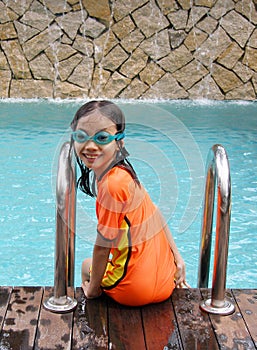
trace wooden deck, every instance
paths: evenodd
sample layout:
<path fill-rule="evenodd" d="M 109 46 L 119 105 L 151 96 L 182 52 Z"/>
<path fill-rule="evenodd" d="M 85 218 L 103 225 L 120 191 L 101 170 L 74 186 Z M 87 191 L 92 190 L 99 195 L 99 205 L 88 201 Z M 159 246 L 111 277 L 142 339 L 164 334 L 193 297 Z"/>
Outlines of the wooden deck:
<path fill-rule="evenodd" d="M 52 295 L 53 289 L 40 287 L 0 287 L 0 350 L 23 350 L 38 349 L 49 350 L 53 349 L 62 350 L 71 349 L 76 350 L 119 349 L 144 350 L 156 350 L 181 349 L 185 350 L 204 349 L 208 350 L 225 349 L 257 349 L 257 290 L 228 290 L 228 296 L 236 302 L 236 310 L 234 314 L 226 316 L 209 315 L 199 310 L 199 303 L 207 294 L 208 290 L 190 289 L 174 290 L 172 298 L 162 303 L 139 308 L 124 307 L 119 305 L 108 298 L 104 297 L 86 302 L 80 288 L 76 288 L 75 295 L 78 301 L 78 305 L 75 311 L 67 314 L 56 314 L 45 310 L 42 305 L 44 299 Z"/>

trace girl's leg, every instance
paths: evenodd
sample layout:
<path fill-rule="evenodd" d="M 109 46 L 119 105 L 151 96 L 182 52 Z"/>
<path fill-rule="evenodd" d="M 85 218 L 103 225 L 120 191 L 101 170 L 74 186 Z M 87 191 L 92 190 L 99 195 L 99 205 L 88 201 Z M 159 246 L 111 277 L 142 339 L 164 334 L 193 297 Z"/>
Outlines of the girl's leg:
<path fill-rule="evenodd" d="M 86 281 L 89 281 L 90 279 L 90 269 L 92 265 L 92 258 L 87 258 L 83 261 L 82 265 L 81 272 L 82 283 Z"/>

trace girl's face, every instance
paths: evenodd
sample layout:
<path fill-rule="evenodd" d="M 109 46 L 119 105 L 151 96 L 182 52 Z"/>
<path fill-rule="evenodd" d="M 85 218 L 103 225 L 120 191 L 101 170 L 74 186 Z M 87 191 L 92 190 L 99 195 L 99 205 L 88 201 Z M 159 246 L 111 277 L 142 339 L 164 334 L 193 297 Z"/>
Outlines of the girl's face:
<path fill-rule="evenodd" d="M 95 173 L 98 178 L 111 163 L 115 159 L 117 151 L 120 150 L 115 140 L 106 145 L 102 145 L 96 144 L 93 140 L 89 140 L 83 143 L 74 142 L 75 151 L 78 156 L 88 168 L 91 168 Z M 85 117 L 80 118 L 77 125 L 76 130 L 80 129 L 86 132 L 90 136 L 94 136 L 97 132 L 101 131 L 105 131 L 113 135 L 117 132 L 116 125 L 108 118 L 102 115 L 97 111 Z"/>

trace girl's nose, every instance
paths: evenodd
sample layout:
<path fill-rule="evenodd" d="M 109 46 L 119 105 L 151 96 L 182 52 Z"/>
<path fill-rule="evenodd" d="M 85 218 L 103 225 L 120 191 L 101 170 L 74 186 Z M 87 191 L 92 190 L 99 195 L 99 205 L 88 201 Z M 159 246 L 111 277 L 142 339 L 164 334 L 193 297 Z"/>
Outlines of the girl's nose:
<path fill-rule="evenodd" d="M 98 147 L 96 143 L 92 140 L 88 140 L 85 144 L 84 147 L 87 149 L 98 149 Z"/>

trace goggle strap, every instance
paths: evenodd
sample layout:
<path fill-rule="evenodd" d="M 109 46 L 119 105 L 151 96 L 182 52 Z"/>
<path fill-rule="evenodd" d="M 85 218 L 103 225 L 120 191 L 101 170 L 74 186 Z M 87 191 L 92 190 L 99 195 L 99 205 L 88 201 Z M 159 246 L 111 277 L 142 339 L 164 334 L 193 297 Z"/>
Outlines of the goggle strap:
<path fill-rule="evenodd" d="M 116 134 L 116 138 L 114 138 L 118 141 L 121 140 L 125 137 L 125 133 L 124 132 L 120 132 Z"/>

